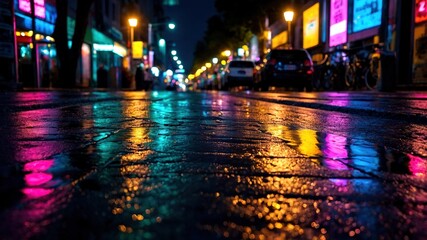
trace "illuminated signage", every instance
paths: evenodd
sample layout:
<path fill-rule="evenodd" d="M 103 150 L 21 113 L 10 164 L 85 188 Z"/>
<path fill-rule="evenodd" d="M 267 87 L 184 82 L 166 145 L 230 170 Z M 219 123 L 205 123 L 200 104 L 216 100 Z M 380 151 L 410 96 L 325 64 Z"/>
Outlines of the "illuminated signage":
<path fill-rule="evenodd" d="M 353 12 L 353 32 L 358 32 L 370 28 L 378 26 L 381 24 L 382 6 L 382 0 L 358 0 L 354 1 Z"/>
<path fill-rule="evenodd" d="M 46 15 L 45 0 L 34 0 L 34 2 L 35 16 L 43 19 L 47 16 Z M 24 12 L 32 14 L 31 7 L 31 0 L 19 0 L 18 5 L 19 9 Z"/>
<path fill-rule="evenodd" d="M 141 41 L 133 41 L 132 44 L 132 54 L 134 59 L 141 59 L 143 56 L 143 42 Z"/>
<path fill-rule="evenodd" d="M 329 45 L 330 47 L 345 43 L 347 42 L 347 23 L 348 11 L 347 13 L 348 5 L 348 0 L 332 0 L 330 8 L 330 20 Z"/>
<path fill-rule="evenodd" d="M 415 22 L 417 23 L 422 22 L 427 20 L 427 0 L 418 0 L 416 1 L 415 14 Z"/>
<path fill-rule="evenodd" d="M 319 3 L 317 3 L 303 12 L 303 31 L 304 35 L 303 42 L 303 48 L 307 48 L 315 46 L 319 44 Z"/>
<path fill-rule="evenodd" d="M 93 45 L 93 49 L 96 51 L 111 51 L 122 57 L 126 55 L 127 54 L 127 50 L 122 46 L 118 43 L 114 42 L 114 44 L 98 44 L 94 43 Z M 135 56 L 134 54 L 134 58 L 136 58 Z M 139 53 L 137 52 L 136 52 L 137 54 Z"/>

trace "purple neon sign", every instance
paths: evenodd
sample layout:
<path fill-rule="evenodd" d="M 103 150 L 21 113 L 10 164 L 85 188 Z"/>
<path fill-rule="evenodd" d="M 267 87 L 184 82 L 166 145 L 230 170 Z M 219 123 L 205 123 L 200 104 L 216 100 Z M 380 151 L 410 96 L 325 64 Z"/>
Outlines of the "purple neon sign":
<path fill-rule="evenodd" d="M 347 29 L 348 7 L 348 0 L 331 0 L 330 15 L 330 20 L 329 45 L 330 47 L 345 43 L 347 42 Z"/>
<path fill-rule="evenodd" d="M 34 1 L 35 15 L 35 16 L 43 19 L 46 17 L 45 0 L 32 0 Z M 18 5 L 19 9 L 24 12 L 30 13 L 30 14 L 32 13 L 31 8 L 31 0 L 19 0 Z"/>

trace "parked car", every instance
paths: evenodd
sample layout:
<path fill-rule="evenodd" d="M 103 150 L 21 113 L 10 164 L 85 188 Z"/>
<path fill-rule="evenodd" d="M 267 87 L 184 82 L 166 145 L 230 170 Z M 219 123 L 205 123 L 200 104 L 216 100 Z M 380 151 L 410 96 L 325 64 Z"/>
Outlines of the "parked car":
<path fill-rule="evenodd" d="M 240 60 L 232 60 L 225 66 L 222 78 L 221 79 L 221 89 L 226 90 L 232 87 L 243 86 L 250 88 L 252 88 L 254 83 L 254 79 L 256 78 L 256 67 L 254 61 Z"/>
<path fill-rule="evenodd" d="M 312 91 L 312 83 L 314 72 L 313 62 L 309 53 L 304 49 L 273 49 L 266 55 L 265 64 L 261 71 L 261 76 L 260 81 L 256 83 L 258 87 L 265 91 L 269 89 L 270 86 L 296 88 L 300 90 Z"/>

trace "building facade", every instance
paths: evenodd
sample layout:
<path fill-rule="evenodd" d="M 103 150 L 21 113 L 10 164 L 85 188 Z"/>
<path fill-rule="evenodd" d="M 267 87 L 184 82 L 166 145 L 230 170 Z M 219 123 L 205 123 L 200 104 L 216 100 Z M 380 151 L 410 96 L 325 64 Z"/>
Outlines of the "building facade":
<path fill-rule="evenodd" d="M 2 80 L 11 83 L 18 83 L 24 88 L 50 88 L 59 86 L 57 76 L 57 54 L 55 40 L 53 36 L 57 14 L 56 8 L 57 0 L 9 0 L 8 2 L 2 1 L 2 7 L 9 10 L 11 17 L 12 34 L 13 38 L 12 45 L 14 49 L 11 54 L 4 55 L 13 59 L 10 74 L 2 70 L 2 75 L 8 76 Z M 103 64 L 109 71 L 109 87 L 120 87 L 121 83 L 120 69 L 126 64 L 126 58 L 128 51 L 123 33 L 122 20 L 122 1 L 118 0 L 107 1 L 101 0 L 95 0 L 94 5 L 91 10 L 84 40 L 81 51 L 81 57 L 78 65 L 75 86 L 85 88 L 97 86 L 97 80 L 96 71 L 99 65 Z M 76 22 L 77 1 L 69 1 L 67 23 L 69 46 L 71 46 Z"/>
<path fill-rule="evenodd" d="M 291 28 L 293 48 L 306 48 L 313 55 L 313 59 L 320 61 L 325 53 L 331 52 L 337 49 L 345 49 L 354 50 L 379 46 L 384 50 L 393 52 L 397 57 L 398 74 L 397 84 L 414 88 L 427 86 L 427 54 L 425 50 L 427 43 L 427 6 L 427 0 L 412 0 L 406 1 L 398 0 L 307 0 L 301 9 L 295 9 L 295 15 Z M 284 20 L 270 25 L 272 48 L 287 43 L 288 28 Z"/>

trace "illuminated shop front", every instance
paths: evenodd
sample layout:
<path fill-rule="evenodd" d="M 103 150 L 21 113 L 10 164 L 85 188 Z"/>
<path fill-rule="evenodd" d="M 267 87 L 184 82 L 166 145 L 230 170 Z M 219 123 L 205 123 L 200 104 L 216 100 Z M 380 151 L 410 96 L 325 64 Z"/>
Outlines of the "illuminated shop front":
<path fill-rule="evenodd" d="M 128 53 L 126 47 L 120 43 L 115 41 L 109 37 L 93 28 L 90 33 L 92 38 L 93 45 L 92 60 L 92 76 L 93 82 L 90 84 L 93 86 L 97 86 L 97 80 L 96 71 L 100 65 L 103 65 L 105 69 L 109 71 L 109 81 L 108 86 L 114 88 L 121 88 L 122 69 L 129 66 L 129 64 L 126 64 L 126 59 L 125 57 Z"/>
<path fill-rule="evenodd" d="M 394 44 L 393 40 L 396 21 L 396 0 L 389 0 L 387 5 L 381 0 L 358 0 L 349 5 L 349 12 L 351 11 L 352 18 L 348 26 L 348 40 L 351 48 L 370 46 L 374 44 L 379 44 L 381 41 L 384 45 L 384 47 L 390 50 L 394 50 Z M 384 34 L 381 29 L 382 26 L 388 30 L 387 39 L 381 39 Z M 387 21 L 383 19 L 387 17 Z M 385 16 L 382 14 L 388 14 Z"/>
<path fill-rule="evenodd" d="M 413 67 L 413 83 L 418 84 L 427 84 L 427 0 L 415 0 L 415 21 L 414 36 Z"/>
<path fill-rule="evenodd" d="M 56 51 L 54 41 L 52 34 L 54 30 L 54 23 L 56 19 L 55 0 L 34 0 L 34 20 L 32 16 L 31 0 L 15 0 L 14 3 L 16 22 L 17 55 L 18 61 L 18 73 L 19 77 L 18 81 L 22 83 L 24 87 L 49 87 L 57 81 L 55 78 L 56 64 Z"/>

